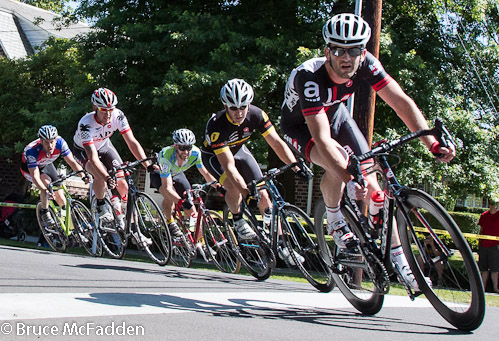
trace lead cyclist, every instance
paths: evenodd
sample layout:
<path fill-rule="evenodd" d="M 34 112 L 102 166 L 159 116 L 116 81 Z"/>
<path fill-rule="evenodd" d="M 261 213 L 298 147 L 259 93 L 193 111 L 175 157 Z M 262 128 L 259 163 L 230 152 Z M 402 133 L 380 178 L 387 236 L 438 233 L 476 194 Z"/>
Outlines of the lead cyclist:
<path fill-rule="evenodd" d="M 370 149 L 365 138 L 350 115 L 344 103 L 362 83 L 368 83 L 377 93 L 397 114 L 411 131 L 428 129 L 427 121 L 413 100 L 406 94 L 395 80 L 387 74 L 379 60 L 366 50 L 366 45 L 370 38 L 371 30 L 367 22 L 357 15 L 345 13 L 330 18 L 323 27 L 322 32 L 326 44 L 323 57 L 310 59 L 293 70 L 286 85 L 285 98 L 282 108 L 281 127 L 286 142 L 297 152 L 325 170 L 320 186 L 326 204 L 327 226 L 328 233 L 333 236 L 336 245 L 344 250 L 356 247 L 358 241 L 347 225 L 340 209 L 340 203 L 345 187 L 349 197 L 356 200 L 362 200 L 368 206 L 372 197 L 385 198 L 374 173 L 365 177 L 366 187 L 354 181 L 352 176 L 347 170 L 349 155 L 361 155 Z M 416 291 L 420 291 L 402 249 L 397 229 L 393 229 L 391 258 L 406 283 Z M 420 139 L 440 162 L 450 162 L 455 156 L 455 148 L 452 144 L 447 148 L 441 147 L 433 136 L 425 136 Z M 373 164 L 373 160 L 369 160 L 360 166 L 364 170 Z"/>

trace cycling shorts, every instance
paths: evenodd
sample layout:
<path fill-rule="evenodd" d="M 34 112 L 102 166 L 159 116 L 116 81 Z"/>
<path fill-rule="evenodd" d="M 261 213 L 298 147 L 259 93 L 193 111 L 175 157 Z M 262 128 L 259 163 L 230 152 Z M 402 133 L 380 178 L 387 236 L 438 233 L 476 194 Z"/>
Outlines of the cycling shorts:
<path fill-rule="evenodd" d="M 262 173 L 258 163 L 246 146 L 244 145 L 235 153 L 234 158 L 236 167 L 247 184 L 248 183 L 258 178 L 262 177 Z M 204 165 L 211 174 L 223 185 L 226 175 L 215 154 L 202 150 L 202 160 Z"/>
<path fill-rule="evenodd" d="M 173 185 L 177 194 L 182 197 L 184 196 L 184 192 L 185 192 L 191 188 L 191 186 L 184 173 L 182 172 L 179 173 L 172 177 Z M 151 173 L 150 176 L 150 186 L 159 190 L 162 184 L 161 179 L 159 173 Z"/>
<path fill-rule="evenodd" d="M 98 151 L 99 158 L 107 170 L 111 170 L 113 167 L 117 167 L 123 164 L 123 162 L 120 156 L 115 148 L 109 139 L 109 143 L 100 149 Z M 85 150 L 78 146 L 74 145 L 73 148 L 73 153 L 76 159 L 84 168 L 89 160 L 87 154 Z M 121 171 L 117 173 L 118 178 L 123 176 L 123 172 Z"/>
<path fill-rule="evenodd" d="M 494 246 L 492 247 L 479 247 L 479 259 L 478 263 L 480 271 L 484 271 L 499 272 L 499 246 Z"/>
<path fill-rule="evenodd" d="M 45 174 L 49 176 L 52 182 L 53 181 L 58 180 L 60 175 L 59 174 L 56 169 L 52 162 L 44 167 L 42 167 L 38 166 L 41 176 L 41 174 Z M 21 172 L 25 178 L 29 181 L 33 183 L 33 180 L 30 173 L 29 172 L 25 163 L 22 163 L 20 168 Z"/>
<path fill-rule="evenodd" d="M 342 103 L 336 105 L 336 109 L 333 107 L 328 110 L 329 117 L 329 111 L 333 110 L 330 121 L 330 127 L 331 137 L 339 143 L 346 150 L 349 155 L 360 155 L 370 150 L 368 143 L 344 104 Z M 315 143 L 306 124 L 287 126 L 285 120 L 281 120 L 281 130 L 284 135 L 284 139 L 291 149 L 310 161 L 310 152 Z"/>

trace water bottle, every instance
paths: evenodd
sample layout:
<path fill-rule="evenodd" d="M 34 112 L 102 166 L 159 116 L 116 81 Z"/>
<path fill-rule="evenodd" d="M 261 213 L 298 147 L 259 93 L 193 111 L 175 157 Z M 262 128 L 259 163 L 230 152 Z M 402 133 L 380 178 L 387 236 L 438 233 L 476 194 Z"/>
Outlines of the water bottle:
<path fill-rule="evenodd" d="M 371 194 L 371 198 L 369 206 L 369 209 L 370 221 L 373 227 L 380 227 L 380 226 L 382 222 L 382 211 L 384 204 L 385 193 L 382 191 L 376 191 Z"/>
<path fill-rule="evenodd" d="M 264 211 L 263 220 L 264 225 L 268 227 L 271 223 L 272 212 L 270 207 L 266 207 Z"/>
<path fill-rule="evenodd" d="M 111 203 L 113 208 L 115 211 L 117 216 L 120 217 L 121 213 L 121 202 L 119 197 L 117 196 L 113 196 L 111 199 Z"/>

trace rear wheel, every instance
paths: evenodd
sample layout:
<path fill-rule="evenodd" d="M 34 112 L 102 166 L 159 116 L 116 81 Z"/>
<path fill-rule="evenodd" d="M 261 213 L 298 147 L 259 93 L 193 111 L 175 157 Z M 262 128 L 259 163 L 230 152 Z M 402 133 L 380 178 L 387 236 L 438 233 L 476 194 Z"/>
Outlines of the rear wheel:
<path fill-rule="evenodd" d="M 314 225 L 309 217 L 302 210 L 295 206 L 291 205 L 287 205 L 282 208 L 280 215 L 280 221 L 283 232 L 282 236 L 287 247 L 296 266 L 311 285 L 322 292 L 330 292 L 334 287 L 334 282 L 332 278 L 332 274 L 327 264 L 322 257 L 316 238 Z"/>
<path fill-rule="evenodd" d="M 36 207 L 36 213 L 38 222 L 42 233 L 45 239 L 50 246 L 54 251 L 61 252 L 65 252 L 67 248 L 68 242 L 68 238 L 61 225 L 53 208 L 49 204 L 48 210 L 55 224 L 51 225 L 47 225 L 41 218 L 41 211 L 42 209 L 41 202 L 39 202 Z"/>
<path fill-rule="evenodd" d="M 223 217 L 217 212 L 209 210 L 205 212 L 206 216 L 203 219 L 203 231 L 205 243 L 210 257 L 214 264 L 220 271 L 228 273 L 238 273 L 240 269 L 241 263 L 232 249 L 228 239 L 228 234 L 233 232 L 231 230 L 226 228 L 223 223 Z"/>
<path fill-rule="evenodd" d="M 100 221 L 97 211 L 97 201 L 94 197 L 91 204 L 91 212 L 97 227 L 97 233 L 100 241 L 103 248 L 110 257 L 117 259 L 122 258 L 125 252 L 126 246 L 126 235 L 119 225 L 118 218 L 115 211 L 112 206 L 110 201 L 106 196 L 104 205 L 108 205 L 109 208 L 113 215 L 113 220 L 110 222 L 106 222 Z"/>
<path fill-rule="evenodd" d="M 273 259 L 272 257 L 273 253 L 269 246 L 265 243 L 262 240 L 259 236 L 252 240 L 241 240 L 234 230 L 233 225 L 232 214 L 226 205 L 224 208 L 224 223 L 225 229 L 231 229 L 234 233 L 229 233 L 229 237 L 234 250 L 241 263 L 252 276 L 259 280 L 263 281 L 270 277 L 272 270 L 271 264 Z M 255 231 L 257 231 L 257 227 L 253 221 L 251 214 L 245 209 L 242 217 L 247 221 L 250 227 Z"/>
<path fill-rule="evenodd" d="M 156 203 L 148 194 L 141 192 L 137 193 L 135 205 L 135 212 L 138 213 L 138 218 L 136 215 L 136 225 L 142 235 L 146 237 L 148 242 L 142 242 L 142 247 L 151 259 L 158 265 L 166 265 L 170 259 L 172 246 L 169 231 L 164 217 L 159 206 Z"/>
<path fill-rule="evenodd" d="M 402 244 L 405 254 L 416 278 L 418 286 L 441 316 L 457 328 L 468 331 L 478 328 L 483 321 L 485 310 L 485 298 L 479 270 L 470 248 L 459 228 L 441 205 L 426 193 L 413 189 L 408 189 L 399 194 L 402 200 L 403 210 L 397 209 L 397 223 Z M 430 278 L 432 287 L 428 285 L 424 277 Z"/>
<path fill-rule="evenodd" d="M 73 200 L 71 203 L 71 215 L 74 228 L 73 233 L 76 234 L 81 246 L 91 255 L 99 257 L 103 254 L 103 249 L 97 234 L 91 212 L 83 203 L 77 200 Z"/>

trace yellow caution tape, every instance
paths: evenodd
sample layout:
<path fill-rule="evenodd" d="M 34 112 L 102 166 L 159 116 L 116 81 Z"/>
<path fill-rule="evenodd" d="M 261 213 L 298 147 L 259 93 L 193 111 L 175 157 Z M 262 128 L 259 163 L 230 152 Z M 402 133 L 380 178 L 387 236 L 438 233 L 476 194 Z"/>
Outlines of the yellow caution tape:
<path fill-rule="evenodd" d="M 8 207 L 25 208 L 31 208 L 35 209 L 36 207 L 36 205 L 32 204 L 24 204 L 16 203 L 4 202 L 0 202 L 0 208 L 1 206 Z"/>
<path fill-rule="evenodd" d="M 492 240 L 499 241 L 499 237 L 497 236 L 484 235 L 468 233 L 463 233 L 463 236 L 468 237 L 480 239 Z M 445 230 L 438 230 L 434 229 L 433 231 L 438 234 L 451 235 Z M 425 228 L 418 227 L 414 227 L 415 231 L 418 232 L 427 232 L 427 229 Z"/>

